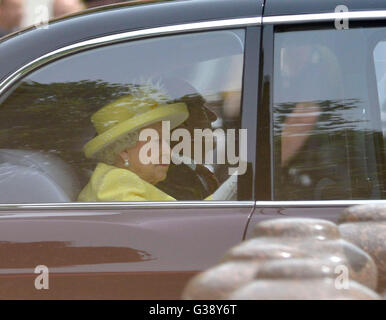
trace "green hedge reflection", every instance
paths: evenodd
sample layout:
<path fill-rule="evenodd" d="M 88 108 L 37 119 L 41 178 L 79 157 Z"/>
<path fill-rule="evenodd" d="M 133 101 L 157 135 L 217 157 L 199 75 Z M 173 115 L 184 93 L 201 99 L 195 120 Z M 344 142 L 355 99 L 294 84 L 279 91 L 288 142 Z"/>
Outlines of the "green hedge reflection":
<path fill-rule="evenodd" d="M 93 169 L 94 163 L 83 156 L 82 146 L 96 134 L 90 122 L 90 116 L 101 107 L 120 96 L 130 93 L 132 87 L 128 85 L 114 84 L 101 81 L 86 81 L 44 84 L 30 81 L 22 83 L 0 107 L 0 148 L 32 150 L 38 150 L 56 154 L 76 169 L 84 185 L 88 179 L 89 171 Z"/>

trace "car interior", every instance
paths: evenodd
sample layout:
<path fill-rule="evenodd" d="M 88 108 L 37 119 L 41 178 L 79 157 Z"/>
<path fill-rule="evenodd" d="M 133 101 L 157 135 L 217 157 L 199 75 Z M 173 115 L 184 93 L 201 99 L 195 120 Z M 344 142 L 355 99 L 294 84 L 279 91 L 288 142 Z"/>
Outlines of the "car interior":
<path fill-rule="evenodd" d="M 96 164 L 95 160 L 85 159 L 82 149 L 85 143 L 94 137 L 95 132 L 90 121 L 91 114 L 115 98 L 127 94 L 135 83 L 141 83 L 150 77 L 155 82 L 161 81 L 175 100 L 187 102 L 191 117 L 184 127 L 193 132 L 193 128 L 209 128 L 216 122 L 218 128 L 238 128 L 239 112 L 229 117 L 224 116 L 222 109 L 225 104 L 231 109 L 240 109 L 241 98 L 235 102 L 231 95 L 221 94 L 225 91 L 235 89 L 240 92 L 243 61 L 243 31 L 237 30 L 212 33 L 196 34 L 166 38 L 158 38 L 141 41 L 139 46 L 135 41 L 88 51 L 59 60 L 38 70 L 25 78 L 3 100 L 0 111 L 3 115 L 0 119 L 0 165 L 1 178 L 0 187 L 1 192 L 0 203 L 47 203 L 76 201 L 79 193 L 89 180 Z M 227 165 L 196 165 L 194 170 L 184 164 L 170 167 L 169 178 L 158 186 L 179 200 L 201 200 L 212 194 L 227 177 L 226 173 Z M 115 67 L 123 61 L 127 61 L 128 55 L 134 60 L 141 55 L 141 63 L 127 64 L 126 73 Z M 178 48 L 174 60 L 170 61 L 170 53 L 173 46 Z M 111 60 L 101 65 L 99 60 L 107 55 L 112 56 Z M 211 50 L 204 47 L 208 40 L 212 45 Z M 77 70 L 77 74 L 68 73 L 68 69 Z M 153 65 L 148 64 L 148 60 L 153 60 Z M 192 51 L 192 47 L 201 49 Z"/>
<path fill-rule="evenodd" d="M 360 29 L 353 30 L 343 35 L 335 32 L 322 29 L 301 34 L 304 39 L 314 37 L 314 39 L 304 40 L 309 45 L 313 47 L 315 57 L 314 61 L 323 61 L 310 81 L 311 85 L 318 83 L 326 88 L 331 88 L 331 93 L 327 93 L 323 99 L 316 101 L 321 111 L 320 115 L 305 143 L 285 168 L 280 168 L 278 151 L 284 147 L 280 145 L 280 126 L 289 115 L 293 107 L 274 106 L 281 117 L 276 119 L 276 183 L 275 192 L 277 200 L 309 200 L 382 199 L 382 172 L 378 165 L 383 162 L 382 153 L 384 140 L 382 136 L 381 109 L 376 98 L 377 94 L 370 89 L 377 87 L 371 51 L 373 47 L 368 41 L 366 32 Z M 358 49 L 358 37 L 368 44 Z M 287 41 L 295 34 L 290 32 L 287 36 Z M 329 76 L 325 70 L 330 70 Z M 278 75 L 276 81 L 281 81 Z M 317 32 L 320 37 L 315 37 Z M 280 41 L 276 44 L 280 47 Z"/>
<path fill-rule="evenodd" d="M 64 202 L 68 202 L 75 201 L 80 191 L 80 184 L 76 174 L 71 167 L 58 157 L 52 154 L 34 151 L 24 150 L 20 150 L 0 149 L 0 203 L 33 203 L 37 202 L 41 203 Z"/>

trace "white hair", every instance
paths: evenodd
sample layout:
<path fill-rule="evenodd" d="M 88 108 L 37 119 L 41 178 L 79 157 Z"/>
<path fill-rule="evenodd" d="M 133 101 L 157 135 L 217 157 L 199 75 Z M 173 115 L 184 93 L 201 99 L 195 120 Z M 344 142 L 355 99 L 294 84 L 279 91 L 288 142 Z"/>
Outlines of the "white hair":
<path fill-rule="evenodd" d="M 120 153 L 125 150 L 133 147 L 137 144 L 139 135 L 139 130 L 131 132 L 124 135 L 114 141 L 95 154 L 94 158 L 100 161 L 113 166 L 116 162 L 116 160 Z"/>

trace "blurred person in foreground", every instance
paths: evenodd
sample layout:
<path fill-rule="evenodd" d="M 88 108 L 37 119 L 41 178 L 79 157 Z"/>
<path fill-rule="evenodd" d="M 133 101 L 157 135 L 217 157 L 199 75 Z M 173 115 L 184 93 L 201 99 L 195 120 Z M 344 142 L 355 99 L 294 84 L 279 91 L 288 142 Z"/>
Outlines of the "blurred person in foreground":
<path fill-rule="evenodd" d="M 0 37 L 4 36 L 9 33 L 16 31 L 20 27 L 23 16 L 24 0 L 0 0 Z"/>
<path fill-rule="evenodd" d="M 86 9 L 86 7 L 82 1 L 80 0 L 54 0 L 53 7 L 53 16 L 56 18 L 67 15 L 75 13 L 82 10 Z"/>

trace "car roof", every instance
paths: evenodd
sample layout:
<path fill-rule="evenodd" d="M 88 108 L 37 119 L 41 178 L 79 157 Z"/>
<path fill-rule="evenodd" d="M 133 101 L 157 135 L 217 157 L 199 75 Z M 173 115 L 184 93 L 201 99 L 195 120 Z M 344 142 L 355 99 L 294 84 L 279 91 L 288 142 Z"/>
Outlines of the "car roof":
<path fill-rule="evenodd" d="M 81 13 L 50 21 L 48 25 L 39 28 L 33 27 L 28 28 L 3 39 L 5 41 L 0 43 L 0 53 L 2 60 L 8 63 L 2 63 L 0 70 L 0 80 L 6 78 L 12 71 L 45 54 L 59 48 L 90 39 L 123 32 L 142 29 L 201 21 L 219 20 L 233 18 L 244 18 L 262 16 L 263 0 L 202 0 L 154 1 L 142 0 L 97 8 L 87 10 Z"/>
<path fill-rule="evenodd" d="M 0 70 L 0 80 L 4 79 L 18 68 L 50 52 L 75 43 L 108 35 L 142 29 L 201 21 L 207 21 L 238 18 L 261 17 L 264 9 L 264 16 L 272 16 L 315 13 L 334 12 L 335 7 L 341 4 L 342 0 L 265 0 L 265 6 L 263 7 L 264 0 L 175 0 L 171 1 L 159 0 L 139 0 L 113 5 L 90 9 L 80 13 L 50 21 L 47 27 L 33 27 L 23 30 L 8 37 L 4 38 L 4 42 L 0 42 L 0 55 L 6 63 L 2 63 Z M 351 0 L 347 5 L 350 10 L 385 10 L 385 4 L 380 0 Z"/>

